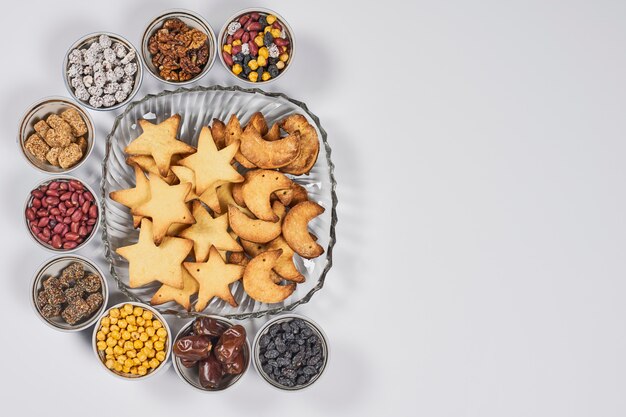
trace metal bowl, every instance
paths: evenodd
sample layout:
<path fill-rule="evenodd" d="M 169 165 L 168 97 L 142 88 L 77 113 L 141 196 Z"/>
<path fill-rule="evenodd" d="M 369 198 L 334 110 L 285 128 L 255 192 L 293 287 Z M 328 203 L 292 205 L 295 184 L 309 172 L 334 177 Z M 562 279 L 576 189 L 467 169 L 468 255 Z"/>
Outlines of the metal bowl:
<path fill-rule="evenodd" d="M 254 7 L 241 10 L 228 19 L 221 29 L 218 37 L 219 55 L 221 62 L 231 76 L 242 82 L 252 85 L 268 84 L 276 80 L 286 73 L 290 67 L 294 58 L 296 49 L 296 40 L 292 28 L 282 16 L 272 10 L 265 8 Z M 283 27 L 290 42 L 291 49 L 289 58 L 285 64 L 285 68 L 281 71 L 277 77 L 264 81 L 253 82 L 247 79 L 242 78 L 232 72 L 231 68 L 225 62 L 221 51 L 226 43 L 228 25 L 232 22 L 238 20 L 242 15 L 253 12 L 257 12 L 266 15 L 273 14 Z"/>
<path fill-rule="evenodd" d="M 162 12 L 151 20 L 144 31 L 141 44 L 141 54 L 142 60 L 149 73 L 157 79 L 165 83 L 173 85 L 185 85 L 196 81 L 206 75 L 214 63 L 216 54 L 216 39 L 214 31 L 206 20 L 196 13 L 183 9 L 171 9 Z M 189 27 L 197 29 L 203 32 L 208 36 L 209 56 L 208 60 L 201 72 L 189 80 L 183 81 L 173 81 L 163 79 L 159 74 L 158 68 L 151 62 L 152 55 L 149 51 L 148 45 L 150 37 L 161 28 L 166 19 L 177 18 L 184 22 Z"/>
<path fill-rule="evenodd" d="M 201 386 L 199 382 L 198 371 L 198 367 L 187 368 L 183 366 L 181 361 L 176 355 L 172 355 L 172 360 L 174 364 L 174 368 L 177 374 L 181 379 L 194 388 L 203 392 L 216 392 L 225 390 L 231 387 L 237 383 L 249 369 L 251 357 L 250 353 L 251 349 L 250 343 L 246 334 L 246 342 L 244 350 L 240 353 L 245 355 L 245 367 L 243 372 L 238 375 L 229 375 L 224 377 L 220 386 L 215 389 L 208 389 Z M 178 333 L 175 340 L 188 335 L 192 330 L 195 319 L 188 322 Z M 232 321 L 220 316 L 208 315 L 207 317 L 213 318 L 219 322 L 232 326 L 236 324 Z"/>
<path fill-rule="evenodd" d="M 143 67 L 141 64 L 138 51 L 132 44 L 132 43 L 120 35 L 109 32 L 95 32 L 84 36 L 71 45 L 66 52 L 63 62 L 62 68 L 64 81 L 67 89 L 73 98 L 86 108 L 97 111 L 106 111 L 113 110 L 125 105 L 132 100 L 135 95 L 139 90 L 141 86 L 143 78 Z M 69 60 L 70 53 L 75 49 L 81 49 L 90 45 L 95 41 L 97 41 L 100 35 L 106 35 L 110 37 L 113 42 L 118 42 L 124 45 L 128 51 L 134 51 L 136 55 L 135 60 L 137 64 L 137 72 L 134 74 L 135 80 L 132 91 L 130 92 L 125 100 L 110 107 L 101 107 L 97 108 L 92 106 L 87 102 L 78 99 L 75 95 L 74 90 L 70 83 L 67 71 L 70 65 Z"/>
<path fill-rule="evenodd" d="M 86 111 L 75 103 L 67 98 L 58 96 L 53 96 L 42 99 L 32 104 L 22 117 L 20 123 L 17 138 L 17 142 L 27 162 L 33 167 L 44 173 L 53 174 L 66 174 L 80 167 L 88 158 L 92 151 L 95 138 L 95 126 L 92 119 Z M 58 114 L 70 108 L 75 109 L 82 117 L 87 127 L 88 131 L 86 135 L 87 146 L 87 150 L 80 161 L 70 168 L 64 169 L 39 160 L 25 148 L 25 142 L 31 134 L 35 133 L 33 125 L 41 120 L 45 120 L 50 114 Z"/>
<path fill-rule="evenodd" d="M 254 339 L 252 352 L 254 367 L 264 380 L 274 387 L 282 391 L 299 391 L 308 387 L 318 381 L 326 368 L 329 360 L 329 348 L 327 336 L 319 325 L 310 319 L 301 315 L 288 313 L 277 316 L 270 320 L 259 329 Z M 262 336 L 269 332 L 269 328 L 274 324 L 280 324 L 286 321 L 290 321 L 294 319 L 300 319 L 306 322 L 312 329 L 322 342 L 322 352 L 324 359 L 323 364 L 316 375 L 305 385 L 297 385 L 293 387 L 287 387 L 280 384 L 269 377 L 262 368 L 260 361 L 260 350 L 259 341 Z"/>
<path fill-rule="evenodd" d="M 94 328 L 92 338 L 92 349 L 98 361 L 102 366 L 102 369 L 106 370 L 109 374 L 124 380 L 143 380 L 154 376 L 159 373 L 161 373 L 171 365 L 170 359 L 172 348 L 172 333 L 168 323 L 160 313 L 146 304 L 129 301 L 117 304 L 107 309 L 98 317 L 98 323 Z M 112 369 L 110 369 L 105 366 L 105 356 L 98 351 L 96 335 L 100 328 L 99 324 L 101 319 L 109 314 L 110 311 L 115 308 L 120 308 L 127 304 L 129 304 L 135 307 L 140 307 L 153 313 L 154 317 L 160 321 L 167 332 L 167 341 L 165 347 L 166 356 L 163 362 L 155 369 L 150 371 L 144 376 L 123 373 L 119 373 Z"/>
<path fill-rule="evenodd" d="M 52 258 L 44 262 L 38 269 L 32 280 L 30 303 L 39 318 L 46 324 L 53 329 L 65 332 L 77 332 L 86 329 L 96 322 L 107 305 L 109 292 L 106 278 L 98 266 L 93 262 L 87 258 L 77 255 L 71 255 Z M 37 302 L 37 295 L 39 291 L 43 287 L 42 283 L 43 279 L 52 276 L 58 276 L 64 268 L 74 262 L 79 262 L 84 265 L 85 271 L 97 275 L 101 278 L 101 293 L 103 297 L 103 302 L 100 308 L 87 319 L 75 325 L 71 325 L 67 323 L 60 317 L 48 318 L 44 317 Z"/>
<path fill-rule="evenodd" d="M 97 233 L 100 223 L 102 212 L 101 203 L 98 198 L 98 196 L 90 186 L 83 181 L 73 176 L 66 175 L 61 177 L 55 177 L 46 179 L 36 184 L 31 190 L 32 191 L 37 190 L 41 185 L 46 185 L 53 181 L 63 181 L 68 182 L 71 180 L 75 180 L 79 182 L 93 195 L 98 211 L 98 217 L 91 232 L 85 240 L 72 249 L 57 249 L 40 240 L 33 232 L 29 226 L 28 221 L 24 213 L 24 223 L 29 235 L 35 242 L 45 249 L 55 253 L 70 253 L 78 250 L 90 242 Z M 30 191 L 25 201 L 23 213 L 31 206 L 33 198 L 34 198 Z"/>

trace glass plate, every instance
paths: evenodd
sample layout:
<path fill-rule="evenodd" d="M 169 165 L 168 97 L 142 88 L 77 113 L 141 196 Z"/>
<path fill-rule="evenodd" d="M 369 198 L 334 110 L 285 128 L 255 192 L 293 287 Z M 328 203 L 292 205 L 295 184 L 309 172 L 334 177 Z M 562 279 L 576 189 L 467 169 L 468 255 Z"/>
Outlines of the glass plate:
<path fill-rule="evenodd" d="M 326 250 L 322 256 L 309 260 L 294 256 L 295 263 L 307 281 L 298 285 L 293 294 L 283 302 L 274 304 L 259 303 L 247 296 L 240 282 L 234 283 L 231 288 L 239 307 L 233 307 L 215 297 L 202 313 L 189 312 L 172 302 L 155 307 L 163 314 L 172 314 L 185 318 L 202 314 L 214 314 L 236 319 L 253 318 L 295 309 L 298 305 L 308 302 L 314 294 L 322 288 L 325 277 L 332 264 L 332 250 L 335 243 L 336 207 L 337 203 L 336 182 L 333 174 L 334 166 L 330 158 L 331 152 L 326 133 L 319 123 L 319 119 L 309 111 L 305 104 L 278 93 L 268 93 L 258 89 L 212 86 L 189 89 L 181 88 L 174 91 L 164 91 L 156 95 L 148 95 L 141 100 L 130 103 L 124 112 L 117 117 L 107 139 L 101 186 L 102 222 L 102 235 L 106 257 L 110 265 L 110 271 L 120 290 L 132 300 L 148 303 L 160 284 L 133 289 L 128 286 L 128 262 L 114 252 L 117 248 L 135 243 L 138 237 L 138 230 L 134 229 L 129 209 L 109 199 L 109 192 L 134 186 L 134 172 L 125 162 L 126 156 L 123 151 L 127 144 L 142 132 L 136 122 L 142 118 L 158 123 L 177 113 L 181 114 L 182 118 L 179 135 L 180 139 L 195 146 L 200 129 L 216 118 L 226 121 L 231 114 L 236 114 L 244 125 L 254 112 L 261 111 L 270 125 L 291 113 L 301 113 L 316 127 L 321 143 L 318 159 L 310 174 L 292 178 L 307 189 L 310 199 L 327 209 L 309 224 L 310 229 L 318 238 L 318 242 Z"/>

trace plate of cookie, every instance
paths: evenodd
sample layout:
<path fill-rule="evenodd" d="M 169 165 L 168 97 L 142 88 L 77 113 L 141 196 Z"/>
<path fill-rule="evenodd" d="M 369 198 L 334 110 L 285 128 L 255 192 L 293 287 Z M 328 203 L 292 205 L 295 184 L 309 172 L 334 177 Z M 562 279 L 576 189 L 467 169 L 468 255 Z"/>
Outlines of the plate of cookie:
<path fill-rule="evenodd" d="M 211 314 L 240 319 L 288 311 L 306 302 L 323 287 L 326 275 L 332 265 L 332 254 L 335 238 L 337 196 L 330 145 L 318 119 L 304 104 L 279 93 L 268 93 L 258 89 L 214 86 L 161 92 L 131 103 L 116 120 L 107 139 L 101 186 L 103 242 L 111 273 L 121 291 L 134 301 L 149 303 L 161 313 L 186 317 Z"/>

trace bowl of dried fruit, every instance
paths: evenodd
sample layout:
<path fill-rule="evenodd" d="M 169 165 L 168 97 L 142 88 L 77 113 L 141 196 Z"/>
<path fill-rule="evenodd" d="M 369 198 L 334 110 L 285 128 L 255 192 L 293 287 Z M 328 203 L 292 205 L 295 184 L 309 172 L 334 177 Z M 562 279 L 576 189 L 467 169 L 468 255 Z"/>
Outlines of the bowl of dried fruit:
<path fill-rule="evenodd" d="M 17 140 L 24 156 L 29 164 L 40 171 L 51 174 L 69 173 L 82 165 L 89 156 L 92 150 L 95 136 L 95 127 L 93 121 L 87 112 L 70 100 L 63 97 L 47 97 L 30 106 L 21 119 Z"/>
<path fill-rule="evenodd" d="M 221 391 L 231 387 L 239 381 L 249 368 L 251 348 L 244 327 L 222 317 L 210 315 L 198 317 L 182 327 L 177 336 L 173 348 L 173 358 L 174 368 L 178 376 L 192 387 L 204 392 L 210 392 Z"/>
<path fill-rule="evenodd" d="M 71 95 L 84 106 L 93 110 L 111 110 L 121 107 L 130 101 L 138 91 L 141 85 L 143 77 L 143 71 L 136 48 L 127 40 L 119 35 L 107 32 L 99 32 L 86 35 L 75 42 L 68 50 L 63 61 L 63 74 L 66 86 Z"/>
<path fill-rule="evenodd" d="M 95 263 L 84 257 L 75 255 L 52 258 L 46 261 L 38 270 L 33 279 L 32 285 L 31 304 L 44 323 L 57 330 L 68 332 L 74 332 L 86 329 L 94 323 L 105 308 L 108 300 L 108 287 L 107 282 L 102 272 Z"/>
<path fill-rule="evenodd" d="M 239 11 L 226 21 L 219 34 L 220 60 L 229 72 L 239 80 L 251 84 L 267 83 L 275 80 L 287 71 L 293 60 L 295 49 L 295 39 L 292 29 L 282 16 L 269 9 L 253 8 Z"/>
<path fill-rule="evenodd" d="M 309 387 L 318 380 L 326 368 L 329 357 L 329 348 L 326 335 L 318 324 L 306 317 L 295 314 L 283 314 L 272 319 L 259 329 L 253 343 L 253 362 L 255 367 L 264 380 L 277 389 L 288 391 L 297 391 Z"/>
<path fill-rule="evenodd" d="M 163 12 L 152 19 L 145 29 L 142 39 L 141 49 L 143 62 L 148 71 L 156 78 L 168 84 L 181 85 L 196 81 L 208 73 L 215 60 L 216 40 L 214 32 L 208 22 L 199 15 L 191 11 L 180 9 L 171 9 Z"/>
<path fill-rule="evenodd" d="M 138 380 L 151 377 L 169 367 L 171 363 L 169 359 L 172 350 L 171 331 L 167 322 L 156 310 L 142 303 L 126 302 L 112 306 L 102 314 L 98 323 L 94 328 L 92 342 L 94 353 L 104 369 L 114 376 L 127 380 Z"/>

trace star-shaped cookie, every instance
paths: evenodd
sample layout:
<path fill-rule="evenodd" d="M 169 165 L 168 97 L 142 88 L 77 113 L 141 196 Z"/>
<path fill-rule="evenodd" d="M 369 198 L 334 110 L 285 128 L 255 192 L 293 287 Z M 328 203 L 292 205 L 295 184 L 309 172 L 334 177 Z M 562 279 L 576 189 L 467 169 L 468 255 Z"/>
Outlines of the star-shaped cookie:
<path fill-rule="evenodd" d="M 193 213 L 196 223 L 182 231 L 179 236 L 193 241 L 195 258 L 197 262 L 202 262 L 206 260 L 209 255 L 209 251 L 212 246 L 219 250 L 233 251 L 238 252 L 243 250 L 241 246 L 231 236 L 228 231 L 228 214 L 224 214 L 214 219 L 199 201 L 193 202 Z"/>
<path fill-rule="evenodd" d="M 243 276 L 244 268 L 243 266 L 231 264 L 226 264 L 216 248 L 212 246 L 209 252 L 209 257 L 207 261 L 203 263 L 193 262 L 185 262 L 184 266 L 199 284 L 199 292 L 195 310 L 199 312 L 204 310 L 212 298 L 216 296 L 229 303 L 232 306 L 236 308 L 237 304 L 230 290 L 229 285 L 238 280 Z"/>
<path fill-rule="evenodd" d="M 168 229 L 173 223 L 194 224 L 194 219 L 185 202 L 187 196 L 191 188 L 191 183 L 183 183 L 176 185 L 169 185 L 158 176 L 152 175 L 149 180 L 150 190 L 150 199 L 132 211 L 133 214 L 151 218 L 153 223 L 154 235 L 154 241 L 157 245 L 160 244 Z"/>
<path fill-rule="evenodd" d="M 187 310 L 190 310 L 190 297 L 194 294 L 198 292 L 199 286 L 197 282 L 189 273 L 185 268 L 181 266 L 183 281 L 183 288 L 179 289 L 163 284 L 159 290 L 155 293 L 150 302 L 153 305 L 160 305 L 173 300 Z"/>
<path fill-rule="evenodd" d="M 153 239 L 153 226 L 151 221 L 144 218 L 141 223 L 138 243 L 132 245 L 118 248 L 116 252 L 129 261 L 129 287 L 136 288 L 157 281 L 172 287 L 182 289 L 184 285 L 181 266 L 193 246 L 193 242 L 181 238 L 165 237 L 159 246 L 155 245 Z"/>
<path fill-rule="evenodd" d="M 238 149 L 239 145 L 238 140 L 221 150 L 218 150 L 212 136 L 211 131 L 207 126 L 203 127 L 199 136 L 197 152 L 180 160 L 179 164 L 187 167 L 191 169 L 195 172 L 196 187 L 196 193 L 200 195 L 208 189 L 218 181 L 237 182 L 241 182 L 245 179 L 235 170 L 231 164 L 233 158 Z"/>
<path fill-rule="evenodd" d="M 177 113 L 159 124 L 153 124 L 144 119 L 137 121 L 143 131 L 142 134 L 132 141 L 125 149 L 126 153 L 134 155 L 151 155 L 154 159 L 161 175 L 167 176 L 173 154 L 188 154 L 196 151 L 193 147 L 181 141 L 176 138 L 181 118 Z"/>
<path fill-rule="evenodd" d="M 133 188 L 114 191 L 109 194 L 111 199 L 131 209 L 131 210 L 135 209 L 145 202 L 150 198 L 150 193 L 149 182 L 140 167 L 134 164 L 135 178 L 135 187 Z M 139 225 L 143 216 L 137 215 L 133 215 L 133 224 L 136 229 Z"/>
<path fill-rule="evenodd" d="M 189 168 L 182 166 L 177 165 L 170 168 L 174 173 L 181 183 L 191 183 L 191 188 L 185 200 L 185 203 L 199 198 L 195 191 L 195 173 Z"/>

